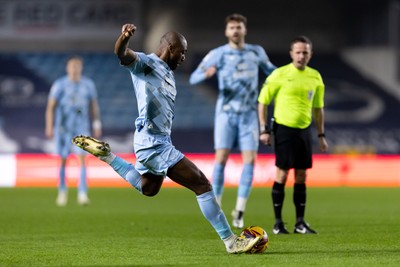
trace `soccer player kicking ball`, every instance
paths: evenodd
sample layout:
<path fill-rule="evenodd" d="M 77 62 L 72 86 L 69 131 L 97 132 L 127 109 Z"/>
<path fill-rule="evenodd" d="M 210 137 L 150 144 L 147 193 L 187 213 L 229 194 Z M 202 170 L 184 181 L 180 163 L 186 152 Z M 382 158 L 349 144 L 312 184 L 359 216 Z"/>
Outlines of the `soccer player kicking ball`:
<path fill-rule="evenodd" d="M 136 26 L 132 24 L 125 24 L 122 28 L 122 33 L 117 40 L 114 51 L 120 61 L 121 65 L 126 67 L 130 72 L 138 105 L 139 115 L 135 122 L 136 129 L 134 139 L 134 149 L 137 160 L 135 166 L 112 153 L 110 147 L 107 143 L 85 136 L 78 136 L 72 139 L 74 144 L 109 164 L 115 171 L 141 193 L 146 196 L 153 196 L 158 193 L 166 176 L 177 183 L 189 189 L 195 193 L 202 213 L 214 228 L 224 243 L 228 253 L 242 253 L 248 251 L 259 241 L 260 237 L 250 238 L 242 236 L 238 237 L 232 231 L 222 210 L 216 200 L 210 183 L 203 173 L 187 158 L 173 146 L 170 138 L 176 93 L 175 80 L 173 72 L 180 64 L 184 62 L 187 49 L 187 42 L 184 36 L 177 32 L 169 32 L 162 36 L 157 51 L 148 55 L 140 52 L 136 52 L 128 48 L 128 42 L 136 30 Z"/>

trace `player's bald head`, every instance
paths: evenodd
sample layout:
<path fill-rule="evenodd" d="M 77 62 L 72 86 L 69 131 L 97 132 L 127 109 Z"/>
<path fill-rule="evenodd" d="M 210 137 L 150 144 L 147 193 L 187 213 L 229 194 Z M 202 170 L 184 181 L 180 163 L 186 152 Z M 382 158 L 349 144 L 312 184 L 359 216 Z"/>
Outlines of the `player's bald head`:
<path fill-rule="evenodd" d="M 174 70 L 182 63 L 184 62 L 185 58 L 185 54 L 187 50 L 187 41 L 183 35 L 175 31 L 170 31 L 165 34 L 161 37 L 159 46 L 156 55 L 160 57 L 164 62 L 166 62 L 171 69 Z"/>
<path fill-rule="evenodd" d="M 185 43 L 186 41 L 185 37 L 181 34 L 175 31 L 171 31 L 166 33 L 161 37 L 160 42 L 160 46 L 171 45 L 175 45 Z"/>

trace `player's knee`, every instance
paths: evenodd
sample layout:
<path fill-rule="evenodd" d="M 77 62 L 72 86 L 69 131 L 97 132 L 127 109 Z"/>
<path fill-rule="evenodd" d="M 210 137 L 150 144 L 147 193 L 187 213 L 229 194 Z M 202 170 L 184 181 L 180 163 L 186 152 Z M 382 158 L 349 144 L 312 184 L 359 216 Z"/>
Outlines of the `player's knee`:
<path fill-rule="evenodd" d="M 142 187 L 142 194 L 146 196 L 151 197 L 157 195 L 160 190 L 160 187 L 148 186 L 149 185 L 145 186 L 147 185 L 143 186 Z"/>
<path fill-rule="evenodd" d="M 295 183 L 299 183 L 300 184 L 305 183 L 306 179 L 306 171 L 304 170 L 295 170 Z"/>
<path fill-rule="evenodd" d="M 277 183 L 285 184 L 287 180 L 289 171 L 288 170 L 278 169 L 278 171 L 275 179 Z"/>
<path fill-rule="evenodd" d="M 198 185 L 197 184 L 196 189 L 195 191 L 197 195 L 202 194 L 208 192 L 212 190 L 212 186 L 210 182 L 205 176 L 203 173 L 201 173 Z"/>
<path fill-rule="evenodd" d="M 159 190 L 147 190 L 142 188 L 142 194 L 149 197 L 152 197 L 158 194 Z"/>

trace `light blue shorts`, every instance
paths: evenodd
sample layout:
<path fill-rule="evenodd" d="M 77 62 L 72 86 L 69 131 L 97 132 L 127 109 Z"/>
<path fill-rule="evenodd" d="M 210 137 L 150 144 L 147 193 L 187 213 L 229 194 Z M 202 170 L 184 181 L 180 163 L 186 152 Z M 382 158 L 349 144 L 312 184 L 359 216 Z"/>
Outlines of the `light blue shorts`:
<path fill-rule="evenodd" d="M 80 148 L 72 144 L 72 138 L 78 135 L 90 135 L 90 131 L 81 131 L 78 133 L 71 132 L 59 133 L 61 132 L 56 133 L 54 138 L 56 149 L 57 154 L 62 158 L 67 158 L 71 153 L 77 155 L 85 155 L 88 153 L 87 152 Z"/>
<path fill-rule="evenodd" d="M 219 112 L 215 117 L 214 140 L 214 149 L 232 149 L 237 147 L 242 151 L 257 151 L 259 143 L 259 137 L 258 114 L 256 110 L 252 110 L 240 113 L 228 112 Z"/>
<path fill-rule="evenodd" d="M 153 174 L 158 175 L 166 176 L 168 169 L 178 163 L 184 156 L 181 152 L 176 149 L 172 144 L 170 136 L 162 135 L 151 135 L 143 131 L 140 132 L 136 131 L 134 138 L 134 148 L 137 160 L 135 166 L 136 170 L 141 174 L 147 173 L 149 172 Z"/>

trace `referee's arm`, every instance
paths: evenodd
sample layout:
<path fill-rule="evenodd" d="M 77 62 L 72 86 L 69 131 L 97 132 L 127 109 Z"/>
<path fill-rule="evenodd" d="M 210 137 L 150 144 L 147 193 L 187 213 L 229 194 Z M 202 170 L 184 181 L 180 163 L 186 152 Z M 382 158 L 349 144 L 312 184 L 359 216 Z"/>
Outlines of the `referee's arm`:
<path fill-rule="evenodd" d="M 328 149 L 328 144 L 326 140 L 325 134 L 324 123 L 324 112 L 323 108 L 313 108 L 314 117 L 317 129 L 319 144 L 321 152 L 326 152 Z"/>
<path fill-rule="evenodd" d="M 268 105 L 262 104 L 264 103 L 259 103 L 258 106 L 258 111 L 260 130 L 260 137 L 259 135 L 260 142 L 266 145 L 270 146 L 271 144 L 271 140 L 270 131 L 269 131 L 267 122 L 268 118 Z"/>

